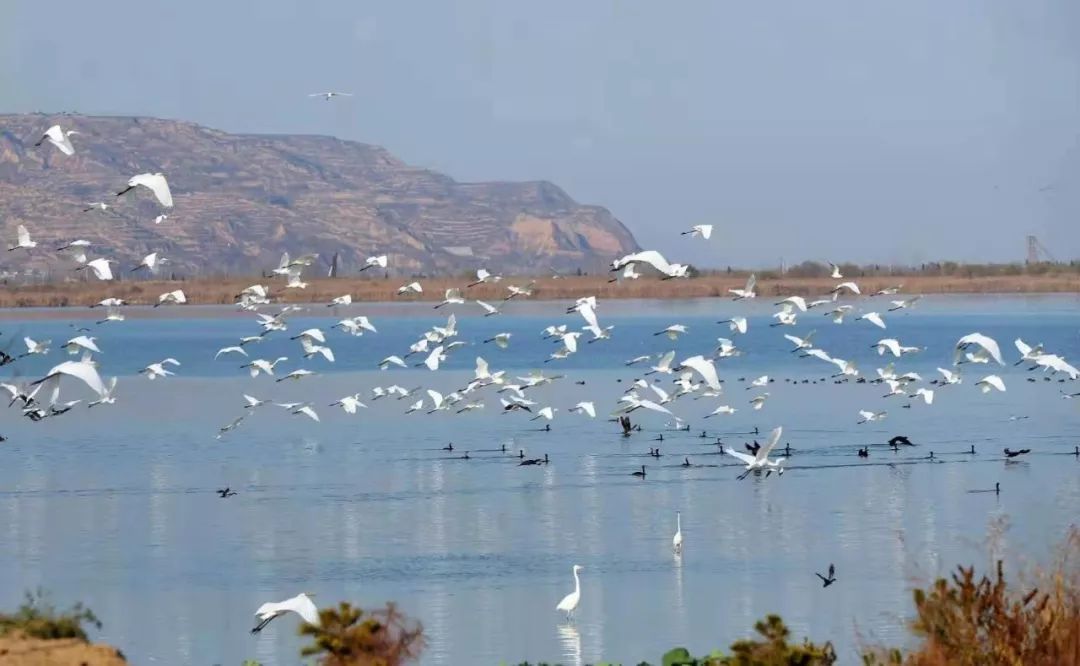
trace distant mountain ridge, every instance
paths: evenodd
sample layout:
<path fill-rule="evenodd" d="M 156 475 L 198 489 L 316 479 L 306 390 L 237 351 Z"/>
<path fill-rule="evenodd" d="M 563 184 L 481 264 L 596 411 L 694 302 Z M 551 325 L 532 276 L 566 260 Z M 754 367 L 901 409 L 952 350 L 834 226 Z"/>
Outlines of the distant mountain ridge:
<path fill-rule="evenodd" d="M 200 275 L 256 273 L 275 266 L 281 253 L 319 253 L 323 260 L 311 269 L 325 275 L 333 256 L 339 254 L 340 275 L 354 274 L 368 255 L 387 254 L 395 274 L 443 274 L 484 267 L 494 271 L 523 274 L 598 268 L 618 255 L 640 249 L 631 233 L 605 208 L 579 204 L 548 181 L 460 183 L 443 174 L 405 164 L 381 147 L 323 136 L 230 134 L 186 122 L 153 118 L 26 114 L 0 116 L 0 228 L 5 246 L 14 243 L 16 225 L 24 224 L 42 247 L 32 253 L 14 252 L 0 259 L 4 271 L 31 269 L 66 278 L 71 262 L 59 262 L 51 250 L 77 237 L 92 242 L 90 256 L 120 259 L 122 270 L 155 250 L 173 263 L 163 274 Z M 114 196 L 134 173 L 161 171 L 167 176 L 176 205 L 164 212 L 146 191 L 119 200 Z M 47 127 L 56 123 L 79 132 L 71 137 L 77 153 L 67 157 L 48 143 L 33 147 Z M 83 212 L 87 202 L 108 202 L 110 210 Z M 152 220 L 163 211 L 169 218 L 158 226 Z"/>

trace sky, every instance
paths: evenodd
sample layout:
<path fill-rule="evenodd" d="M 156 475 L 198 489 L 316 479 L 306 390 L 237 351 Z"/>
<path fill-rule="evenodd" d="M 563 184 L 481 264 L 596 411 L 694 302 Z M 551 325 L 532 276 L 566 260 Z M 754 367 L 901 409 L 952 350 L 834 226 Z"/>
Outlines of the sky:
<path fill-rule="evenodd" d="M 74 111 L 91 114 L 149 115 L 188 120 L 231 132 L 318 133 L 382 145 L 410 163 L 442 171 L 459 180 L 551 180 L 581 202 L 606 206 L 629 227 L 643 247 L 662 250 L 670 260 L 705 266 L 773 266 L 807 259 L 908 264 L 942 259 L 1004 261 L 1023 259 L 1026 234 L 1034 233 L 1058 260 L 1080 257 L 1080 4 L 1073 0 L 678 0 L 674 1 L 550 0 L 537 4 L 508 0 L 258 0 L 151 2 L 128 0 L 0 0 L 0 113 Z M 711 242 L 679 236 L 678 232 L 703 222 L 716 226 Z M 349 91 L 356 97 L 328 103 L 305 95 L 322 90 Z"/>

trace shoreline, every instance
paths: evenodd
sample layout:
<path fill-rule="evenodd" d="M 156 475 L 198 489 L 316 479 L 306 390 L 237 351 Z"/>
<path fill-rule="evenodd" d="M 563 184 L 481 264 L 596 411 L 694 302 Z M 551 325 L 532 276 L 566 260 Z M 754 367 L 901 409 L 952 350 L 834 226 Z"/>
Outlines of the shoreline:
<path fill-rule="evenodd" d="M 727 290 L 743 287 L 746 274 L 708 275 L 689 279 L 665 281 L 649 278 L 610 284 L 606 276 L 526 277 L 508 277 L 497 283 L 482 284 L 466 289 L 469 277 L 418 278 L 424 293 L 397 296 L 397 288 L 415 279 L 398 277 L 311 278 L 306 289 L 285 289 L 283 278 L 263 278 L 259 276 L 149 281 L 93 281 L 18 285 L 0 284 L 0 308 L 69 307 L 86 307 L 109 297 L 120 298 L 132 305 L 153 305 L 162 293 L 182 288 L 190 305 L 233 305 L 240 291 L 251 284 L 268 285 L 274 303 L 325 303 L 338 296 L 350 294 L 355 302 L 436 302 L 442 300 L 446 289 L 457 287 L 468 300 L 485 300 L 497 306 L 508 293 L 507 285 L 525 286 L 533 283 L 531 300 L 560 300 L 592 295 L 602 299 L 690 299 L 731 297 Z M 902 286 L 900 294 L 1080 294 L 1080 273 L 978 277 L 903 275 L 854 277 L 865 296 L 882 289 Z M 759 297 L 769 298 L 793 295 L 821 297 L 828 294 L 838 281 L 827 278 L 784 277 L 759 279 L 757 289 Z"/>

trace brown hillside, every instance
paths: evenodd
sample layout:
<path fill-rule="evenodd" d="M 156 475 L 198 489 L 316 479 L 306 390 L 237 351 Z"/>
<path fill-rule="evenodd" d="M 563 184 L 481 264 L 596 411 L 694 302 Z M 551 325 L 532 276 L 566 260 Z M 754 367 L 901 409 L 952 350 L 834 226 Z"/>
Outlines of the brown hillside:
<path fill-rule="evenodd" d="M 280 254 L 318 252 L 326 261 L 339 252 L 344 275 L 354 272 L 368 255 L 388 254 L 395 274 L 439 274 L 486 266 L 495 271 L 522 273 L 595 268 L 616 255 L 638 249 L 632 234 L 604 208 L 580 205 L 551 182 L 458 183 L 447 176 L 405 164 L 380 147 L 319 136 L 232 135 L 185 122 L 147 118 L 29 115 L 0 115 L 0 244 L 13 244 L 16 225 L 24 223 L 41 246 L 34 253 L 16 252 L 0 257 L 0 270 L 32 269 L 59 280 L 69 277 L 71 262 L 58 260 L 54 244 L 80 238 L 93 242 L 90 257 L 116 258 L 127 268 L 147 253 L 158 250 L 174 264 L 164 272 L 187 276 L 257 272 L 275 265 Z M 114 196 L 134 173 L 163 171 L 169 181 L 176 204 L 167 221 L 157 226 L 152 221 L 161 210 L 146 191 L 119 200 Z M 49 144 L 32 146 L 53 123 L 80 132 L 71 138 L 77 152 L 68 158 Z M 111 210 L 83 212 L 86 203 L 100 201 L 116 205 Z"/>

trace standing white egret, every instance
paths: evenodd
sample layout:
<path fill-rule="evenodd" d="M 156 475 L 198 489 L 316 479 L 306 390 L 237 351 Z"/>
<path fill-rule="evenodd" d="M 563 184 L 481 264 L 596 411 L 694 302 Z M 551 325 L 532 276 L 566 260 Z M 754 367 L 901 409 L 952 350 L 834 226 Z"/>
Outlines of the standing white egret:
<path fill-rule="evenodd" d="M 564 597 L 556 607 L 556 610 L 566 612 L 568 622 L 573 619 L 573 615 L 579 605 L 581 596 L 579 573 L 585 568 L 579 565 L 574 565 L 572 570 L 575 583 L 575 587 L 574 591 Z"/>
<path fill-rule="evenodd" d="M 681 512 L 677 511 L 676 515 L 677 521 L 677 529 L 672 541 L 673 551 L 676 555 L 681 555 L 683 548 L 683 536 L 681 530 Z"/>
<path fill-rule="evenodd" d="M 136 175 L 129 179 L 127 187 L 116 194 L 117 197 L 121 196 L 139 186 L 147 187 L 154 195 L 160 204 L 164 207 L 169 208 L 173 207 L 173 198 L 167 181 L 164 175 L 160 173 L 145 173 Z"/>
<path fill-rule="evenodd" d="M 38 147 L 44 142 L 47 141 L 68 156 L 74 155 L 75 150 L 69 138 L 71 135 L 79 132 L 72 130 L 64 131 L 60 125 L 52 125 L 33 146 Z"/>
<path fill-rule="evenodd" d="M 319 611 L 310 598 L 311 594 L 301 593 L 294 597 L 278 602 L 270 602 L 262 604 L 254 614 L 260 622 L 250 631 L 257 634 L 272 620 L 289 612 L 296 613 L 307 624 L 316 626 L 320 625 Z"/>
<path fill-rule="evenodd" d="M 9 247 L 7 251 L 13 251 L 19 249 L 31 250 L 37 246 L 37 242 L 31 240 L 29 233 L 24 225 L 18 225 L 17 230 L 17 243 L 14 245 Z"/>

